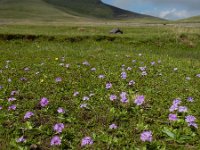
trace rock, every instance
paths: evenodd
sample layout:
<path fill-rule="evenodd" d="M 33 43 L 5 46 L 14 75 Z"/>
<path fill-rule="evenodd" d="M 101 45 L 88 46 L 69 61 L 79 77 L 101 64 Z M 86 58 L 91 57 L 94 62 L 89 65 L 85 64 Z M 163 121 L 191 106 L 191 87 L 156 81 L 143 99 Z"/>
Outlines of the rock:
<path fill-rule="evenodd" d="M 110 33 L 113 34 L 123 34 L 123 31 L 118 28 L 115 28 L 111 30 Z"/>

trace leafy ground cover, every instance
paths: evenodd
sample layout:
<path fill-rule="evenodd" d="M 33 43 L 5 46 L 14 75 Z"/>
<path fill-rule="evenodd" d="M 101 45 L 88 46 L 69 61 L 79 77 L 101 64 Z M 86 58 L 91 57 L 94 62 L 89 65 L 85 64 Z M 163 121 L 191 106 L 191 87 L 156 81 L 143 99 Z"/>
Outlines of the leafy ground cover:
<path fill-rule="evenodd" d="M 200 149 L 199 141 L 200 137 L 199 124 L 200 104 L 199 100 L 200 94 L 199 90 L 200 86 L 200 70 L 199 65 L 200 51 L 199 34 L 192 32 L 199 29 L 182 30 L 178 35 L 174 28 L 159 28 L 155 27 L 133 28 L 125 28 L 125 31 L 131 31 L 120 36 L 101 35 L 102 31 L 107 31 L 108 28 L 101 27 L 88 31 L 88 27 L 83 31 L 84 35 L 78 34 L 79 29 L 77 26 L 67 37 L 79 38 L 86 35 L 90 37 L 84 40 L 78 40 L 72 41 L 66 40 L 62 32 L 56 32 L 52 26 L 51 34 L 46 35 L 47 37 L 51 35 L 55 38 L 51 40 L 45 37 L 33 39 L 4 39 L 1 35 L 0 46 L 0 53 L 2 57 L 0 59 L 0 145 L 1 149 L 149 149 Z M 13 35 L 20 34 L 20 30 L 11 28 L 9 35 Z M 28 27 L 23 30 L 21 28 L 21 34 L 28 31 Z M 41 30 L 36 35 L 44 35 Z M 6 29 L 0 33 L 6 35 Z M 34 35 L 34 31 L 28 34 Z M 70 27 L 65 27 L 66 31 Z M 114 40 L 109 39 L 114 36 Z"/>

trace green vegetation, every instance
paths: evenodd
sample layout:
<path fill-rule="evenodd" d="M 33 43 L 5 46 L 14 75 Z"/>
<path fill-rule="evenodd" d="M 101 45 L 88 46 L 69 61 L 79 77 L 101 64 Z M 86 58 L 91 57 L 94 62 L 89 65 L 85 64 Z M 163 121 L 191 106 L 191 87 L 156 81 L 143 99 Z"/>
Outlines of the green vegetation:
<path fill-rule="evenodd" d="M 169 27 L 165 26 L 143 27 L 122 27 L 124 35 L 111 35 L 107 33 L 113 26 L 86 27 L 74 26 L 24 26 L 15 25 L 13 26 L 0 26 L 0 131 L 0 146 L 2 150 L 15 149 L 30 149 L 34 147 L 40 149 L 137 149 L 160 150 L 188 149 L 195 150 L 199 150 L 200 129 L 188 125 L 184 117 L 191 115 L 196 117 L 195 123 L 199 126 L 200 102 L 199 84 L 200 80 L 200 33 L 198 28 Z M 169 111 L 174 99 L 179 99 L 183 102 L 178 106 L 187 106 L 187 112 Z M 144 131 L 152 131 L 152 142 L 143 142 L 140 138 Z M 61 145 L 56 146 L 50 145 L 52 138 L 57 135 L 61 140 Z M 88 135 L 92 140 L 91 145 L 81 146 L 81 140 Z M 139 95 L 144 95 L 144 101 L 141 105 L 137 106 L 135 102 Z M 64 129 L 60 132 L 56 131 L 54 126 L 58 123 L 63 123 Z M 170 121 L 168 117 L 170 113 L 177 115 L 178 120 L 174 121 Z M 45 97 L 50 101 L 44 108 L 40 102 Z M 122 100 L 122 92 L 126 92 L 127 103 Z M 112 101 L 110 99 L 111 94 L 117 95 L 117 99 Z M 112 88 L 106 90 L 106 83 L 112 83 Z M 24 116 L 28 111 L 34 114 L 28 118 Z M 111 124 L 117 125 L 117 129 L 110 129 Z M 57 111 L 60 107 L 64 109 L 64 114 Z M 106 77 L 100 79 L 98 75 L 103 75 Z M 126 80 L 123 71 L 127 75 Z"/>
<path fill-rule="evenodd" d="M 191 23 L 200 23 L 200 16 L 196 16 L 188 18 L 184 19 L 178 21 L 180 22 Z"/>
<path fill-rule="evenodd" d="M 98 0 L 73 0 L 75 1 L 69 0 L 19 0 L 21 1 L 15 0 L 0 0 L 0 23 L 3 24 L 9 24 L 7 23 L 14 24 L 18 23 L 33 24 L 37 24 L 41 22 L 46 25 L 49 22 L 58 24 L 59 23 L 64 23 L 66 24 L 70 22 L 92 22 L 91 24 L 95 22 L 105 22 L 109 20 L 127 19 L 127 18 L 131 19 L 148 20 L 146 21 L 153 20 L 160 21 L 161 19 L 155 17 L 149 16 L 127 11 L 111 6 L 105 4 Z M 138 20 L 133 20 L 136 21 Z"/>

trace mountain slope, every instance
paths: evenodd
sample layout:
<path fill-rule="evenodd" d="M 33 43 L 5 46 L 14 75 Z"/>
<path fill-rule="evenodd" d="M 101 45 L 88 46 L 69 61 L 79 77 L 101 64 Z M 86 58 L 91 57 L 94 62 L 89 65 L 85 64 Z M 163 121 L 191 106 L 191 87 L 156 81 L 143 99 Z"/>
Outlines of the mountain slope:
<path fill-rule="evenodd" d="M 195 16 L 188 18 L 179 20 L 179 22 L 186 22 L 191 23 L 189 22 L 194 23 L 200 23 L 200 16 Z"/>
<path fill-rule="evenodd" d="M 56 6 L 58 8 L 69 13 L 71 13 L 75 15 L 89 16 L 101 18 L 113 19 L 132 18 L 140 18 L 149 17 L 151 16 L 144 15 L 137 13 L 132 12 L 124 10 L 121 9 L 116 7 L 105 4 L 99 0 L 43 0 L 45 1 Z"/>
<path fill-rule="evenodd" d="M 31 20 L 32 21 L 36 20 L 47 21 L 64 21 L 86 19 L 92 19 L 96 18 L 107 19 L 113 19 L 142 18 L 155 19 L 155 17 L 140 14 L 124 10 L 105 4 L 99 0 L 0 0 L 0 23 L 2 19 L 6 20 L 19 19 Z"/>

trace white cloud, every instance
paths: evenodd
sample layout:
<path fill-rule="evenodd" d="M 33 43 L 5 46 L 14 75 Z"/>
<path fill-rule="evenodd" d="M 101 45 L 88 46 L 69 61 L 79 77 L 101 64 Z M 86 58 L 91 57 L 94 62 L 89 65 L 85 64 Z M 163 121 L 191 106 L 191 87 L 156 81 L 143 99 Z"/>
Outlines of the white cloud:
<path fill-rule="evenodd" d="M 159 14 L 159 17 L 167 19 L 176 19 L 185 18 L 190 16 L 189 12 L 188 12 L 185 10 L 176 10 L 174 7 L 173 9 L 161 11 Z"/>

